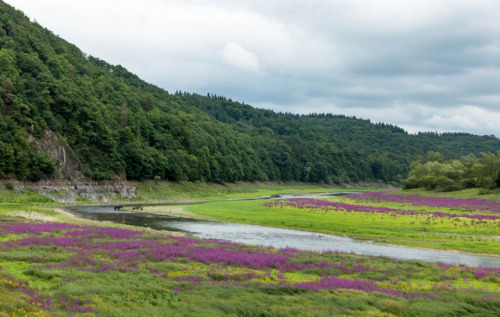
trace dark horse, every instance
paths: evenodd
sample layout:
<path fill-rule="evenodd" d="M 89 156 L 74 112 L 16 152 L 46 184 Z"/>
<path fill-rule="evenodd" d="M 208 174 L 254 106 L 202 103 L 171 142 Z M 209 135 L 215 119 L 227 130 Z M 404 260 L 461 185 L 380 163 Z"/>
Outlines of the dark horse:
<path fill-rule="evenodd" d="M 123 206 L 116 206 L 115 205 L 114 210 L 121 210 L 122 207 L 123 209 Z"/>
<path fill-rule="evenodd" d="M 143 211 L 143 207 L 141 206 L 135 206 L 131 209 L 134 210 L 139 210 Z"/>

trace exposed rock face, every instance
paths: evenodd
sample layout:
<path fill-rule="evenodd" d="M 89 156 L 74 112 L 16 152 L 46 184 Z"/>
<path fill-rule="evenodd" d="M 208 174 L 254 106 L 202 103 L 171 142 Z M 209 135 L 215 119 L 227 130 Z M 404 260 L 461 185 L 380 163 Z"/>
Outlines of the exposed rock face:
<path fill-rule="evenodd" d="M 56 165 L 57 174 L 55 179 L 42 180 L 34 183 L 18 181 L 19 180 L 0 180 L 0 185 L 10 181 L 14 186 L 16 190 L 22 190 L 30 188 L 43 195 L 57 202 L 73 203 L 81 199 L 85 199 L 97 202 L 107 202 L 118 196 L 129 198 L 135 198 L 135 187 L 128 184 L 126 180 L 120 179 L 101 181 L 96 182 L 88 179 L 85 177 L 81 166 L 74 156 L 70 148 L 61 141 L 53 131 L 47 129 L 41 139 L 36 139 L 30 135 L 29 141 L 36 150 L 47 153 Z"/>
<path fill-rule="evenodd" d="M 43 180 L 36 183 L 29 184 L 28 187 L 49 198 L 55 201 L 67 203 L 73 203 L 80 199 L 85 199 L 96 202 L 107 202 L 111 201 L 118 196 L 129 198 L 135 198 L 135 187 L 128 186 L 127 182 L 123 180 L 109 181 L 104 181 L 96 182 L 87 180 L 79 181 L 57 180 Z"/>
<path fill-rule="evenodd" d="M 36 150 L 47 153 L 55 164 L 58 175 L 59 178 L 63 179 L 76 181 L 85 179 L 81 166 L 74 156 L 70 148 L 62 143 L 55 133 L 48 129 L 46 129 L 43 136 L 39 139 L 35 139 L 34 137 L 30 136 L 28 140 Z"/>
<path fill-rule="evenodd" d="M 135 187 L 130 185 L 124 180 L 113 180 L 96 182 L 85 179 L 81 181 L 73 181 L 61 179 L 51 179 L 49 180 L 42 180 L 34 183 L 15 180 L 1 180 L 0 185 L 4 186 L 8 181 L 14 185 L 15 190 L 20 191 L 29 188 L 54 201 L 65 203 L 74 203 L 80 200 L 84 199 L 96 202 L 110 202 L 119 196 L 127 198 L 135 198 Z"/>

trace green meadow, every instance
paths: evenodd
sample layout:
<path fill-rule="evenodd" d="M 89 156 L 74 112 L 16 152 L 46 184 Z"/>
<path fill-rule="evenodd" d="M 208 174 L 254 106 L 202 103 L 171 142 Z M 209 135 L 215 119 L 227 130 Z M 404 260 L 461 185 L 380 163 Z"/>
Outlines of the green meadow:
<path fill-rule="evenodd" d="M 358 213 L 352 212 L 325 212 L 314 210 L 307 210 L 290 207 L 276 208 L 263 207 L 265 200 L 250 201 L 215 202 L 182 207 L 191 215 L 202 217 L 208 219 L 286 228 L 349 236 L 356 239 L 369 240 L 379 243 L 383 243 L 437 249 L 446 249 L 473 253 L 500 254 L 499 234 L 500 230 L 498 221 L 476 226 L 460 227 L 455 226 L 456 221 L 448 219 L 436 220 L 427 225 L 423 217 L 400 215 L 393 217 L 387 215 Z"/>
<path fill-rule="evenodd" d="M 329 193 L 337 191 L 345 191 L 347 188 L 339 187 L 335 187 L 325 184 L 316 184 L 295 182 L 287 183 L 265 182 L 249 183 L 251 182 L 241 182 L 222 184 L 217 183 L 195 182 L 167 182 L 163 181 L 157 182 L 149 180 L 138 184 L 136 192 L 137 198 L 129 200 L 132 201 L 148 202 L 152 203 L 157 202 L 188 201 L 192 200 L 196 201 L 220 199 L 238 199 L 262 197 L 267 197 L 280 194 L 320 194 Z M 366 186 L 355 186 L 348 190 L 364 191 L 381 189 L 380 187 Z"/>
<path fill-rule="evenodd" d="M 143 228 L 78 219 L 60 211 L 61 205 L 31 191 L 20 193 L 0 188 L 0 316 L 305 316 L 497 316 L 500 309 L 500 268 L 476 267 L 419 261 L 408 261 L 336 252 L 319 253 L 289 249 L 276 249 L 194 239 Z M 495 255 L 499 255 L 499 219 L 480 220 L 464 217 L 430 217 L 425 213 L 439 212 L 444 214 L 457 213 L 468 215 L 491 216 L 494 212 L 487 210 L 418 206 L 390 201 L 377 202 L 345 197 L 320 198 L 327 204 L 331 203 L 415 211 L 413 215 L 405 214 L 352 211 L 313 206 L 269 205 L 270 199 L 250 199 L 281 194 L 305 194 L 313 196 L 346 189 L 296 184 L 267 184 L 261 188 L 254 184 L 218 185 L 181 183 L 181 184 L 145 182 L 139 186 L 137 203 L 164 201 L 194 202 L 190 204 L 145 206 L 145 212 L 171 214 L 230 222 L 255 224 L 341 235 L 383 243 Z M 418 191 L 393 193 L 397 195 L 416 194 L 426 196 Z M 467 192 L 467 198 L 481 198 L 485 196 Z"/>
<path fill-rule="evenodd" d="M 0 249 L 0 316 L 284 316 L 495 316 L 500 308 L 500 269 L 471 267 L 419 261 L 400 261 L 389 258 L 330 252 L 320 253 L 287 249 L 276 249 L 168 236 L 164 234 L 106 227 L 60 223 L 44 223 L 28 221 L 14 217 L 0 216 L 0 237 L 8 237 Z"/>

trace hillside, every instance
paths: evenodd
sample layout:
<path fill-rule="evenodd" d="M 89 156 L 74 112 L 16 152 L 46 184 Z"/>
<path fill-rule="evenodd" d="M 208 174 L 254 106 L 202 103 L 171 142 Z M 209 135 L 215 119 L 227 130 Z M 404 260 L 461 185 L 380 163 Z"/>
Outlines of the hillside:
<path fill-rule="evenodd" d="M 480 152 L 495 152 L 500 150 L 500 140 L 493 137 L 483 137 L 464 134 L 430 134 L 410 135 L 398 127 L 343 116 L 329 115 L 314 115 L 302 116 L 259 109 L 218 96 L 203 96 L 179 92 L 172 94 L 145 82 L 119 65 L 111 65 L 93 56 L 88 56 L 76 47 L 36 23 L 32 22 L 21 12 L 0 1 L 0 178 L 36 181 L 44 178 L 67 177 L 58 166 L 63 162 L 35 145 L 47 135 L 56 135 L 60 145 L 77 164 L 85 177 L 97 180 L 123 178 L 138 180 L 156 178 L 174 180 L 198 180 L 218 182 L 275 180 L 280 181 L 343 182 L 366 180 L 398 181 L 407 176 L 410 162 L 432 150 L 442 152 L 447 159 Z"/>

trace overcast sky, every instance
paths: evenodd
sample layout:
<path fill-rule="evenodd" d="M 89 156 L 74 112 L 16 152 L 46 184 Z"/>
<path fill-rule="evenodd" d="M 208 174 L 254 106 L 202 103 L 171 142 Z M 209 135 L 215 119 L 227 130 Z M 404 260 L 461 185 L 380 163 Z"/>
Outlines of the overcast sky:
<path fill-rule="evenodd" d="M 9 4 L 21 10 L 32 19 L 78 47 L 85 53 L 124 67 L 146 80 L 173 93 L 177 90 L 202 94 L 211 93 L 220 95 L 258 107 L 293 113 L 326 113 L 342 114 L 399 125 L 409 132 L 424 131 L 457 131 L 500 136 L 500 0 L 252 0 L 244 1 L 222 0 L 6 0 Z"/>

